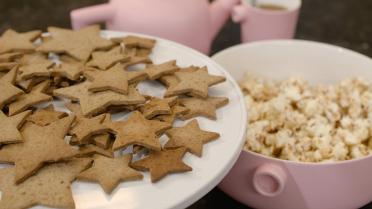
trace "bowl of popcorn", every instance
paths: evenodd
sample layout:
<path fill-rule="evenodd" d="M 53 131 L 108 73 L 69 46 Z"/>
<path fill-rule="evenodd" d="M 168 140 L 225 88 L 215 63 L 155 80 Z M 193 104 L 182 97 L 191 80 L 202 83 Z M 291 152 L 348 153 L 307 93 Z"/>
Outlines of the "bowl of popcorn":
<path fill-rule="evenodd" d="M 344 48 L 316 42 L 295 40 L 273 40 L 244 44 L 232 47 L 214 55 L 213 59 L 227 69 L 239 83 L 244 94 L 248 113 L 248 122 L 245 145 L 237 162 L 219 186 L 226 193 L 241 202 L 255 208 L 281 208 L 292 209 L 308 208 L 343 209 L 358 208 L 372 201 L 372 59 Z"/>

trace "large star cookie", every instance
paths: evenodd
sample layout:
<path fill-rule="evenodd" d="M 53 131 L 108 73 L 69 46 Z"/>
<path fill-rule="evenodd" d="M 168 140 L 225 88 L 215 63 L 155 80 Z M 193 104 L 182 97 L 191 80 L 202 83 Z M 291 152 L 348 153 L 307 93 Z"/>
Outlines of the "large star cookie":
<path fill-rule="evenodd" d="M 50 40 L 45 41 L 42 45 L 37 48 L 37 50 L 43 52 L 66 53 L 75 58 L 81 61 L 86 61 L 90 56 L 94 49 L 103 49 L 111 47 L 114 44 L 110 41 L 105 39 L 100 36 L 100 29 L 98 25 L 94 25 L 75 31 L 67 29 L 60 28 L 54 27 L 48 27 L 48 31 L 51 36 Z"/>
<path fill-rule="evenodd" d="M 97 155 L 94 156 L 94 161 L 92 167 L 83 172 L 79 174 L 78 179 L 98 182 L 102 187 L 107 194 L 111 193 L 122 181 L 137 180 L 144 178 L 141 173 L 129 167 L 129 164 L 131 160 L 131 155 L 126 155 L 115 158 L 108 158 L 103 156 Z"/>
<path fill-rule="evenodd" d="M 178 148 L 176 149 L 157 151 L 152 151 L 149 156 L 141 160 L 135 162 L 130 165 L 134 168 L 141 170 L 149 170 L 151 175 L 151 181 L 156 182 L 164 177 L 168 174 L 172 173 L 176 173 L 190 171 L 193 169 L 184 163 L 182 159 L 186 151 L 186 148 Z"/>
<path fill-rule="evenodd" d="M 74 181 L 77 175 L 91 164 L 91 159 L 77 159 L 71 161 L 51 164 L 46 166 L 40 170 L 37 174 L 32 176 L 24 182 L 20 184 L 16 183 L 16 168 L 10 168 L 0 169 L 0 190 L 3 192 L 0 200 L 0 209 L 21 209 L 28 208 L 33 206 L 40 205 L 56 208 L 75 208 L 75 206 L 70 185 L 72 181 Z"/>
<path fill-rule="evenodd" d="M 20 183 L 36 172 L 47 162 L 57 162 L 61 160 L 68 159 L 76 155 L 77 151 L 67 144 L 64 139 L 74 119 L 74 117 L 69 116 L 54 122 L 47 126 L 40 126 L 30 123 L 25 124 L 21 133 L 25 142 L 21 143 L 13 144 L 3 147 L 0 151 L 0 162 L 6 162 L 15 163 L 15 182 Z"/>
<path fill-rule="evenodd" d="M 169 148 L 186 147 L 188 151 L 200 157 L 202 156 L 203 144 L 207 143 L 218 138 L 220 136 L 218 133 L 201 130 L 198 123 L 196 119 L 195 119 L 182 127 L 175 127 L 171 129 L 166 131 L 166 134 L 169 138 L 168 142 L 163 146 L 167 149 Z"/>

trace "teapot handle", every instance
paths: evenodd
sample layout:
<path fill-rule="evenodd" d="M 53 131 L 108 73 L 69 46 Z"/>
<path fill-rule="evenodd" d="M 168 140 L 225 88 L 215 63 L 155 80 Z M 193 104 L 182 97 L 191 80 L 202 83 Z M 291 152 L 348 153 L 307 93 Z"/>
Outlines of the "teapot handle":
<path fill-rule="evenodd" d="M 111 4 L 107 3 L 108 4 L 104 4 L 87 7 L 74 10 L 70 12 L 71 22 L 73 30 L 74 29 L 78 29 L 94 23 L 105 22 L 109 20 L 113 17 L 115 10 Z"/>
<path fill-rule="evenodd" d="M 278 195 L 282 193 L 286 185 L 287 181 L 287 175 L 283 168 L 277 165 L 270 163 L 268 164 L 264 164 L 258 167 L 255 172 L 253 176 L 253 185 L 255 190 L 260 194 L 264 196 L 271 197 L 277 196 Z"/>

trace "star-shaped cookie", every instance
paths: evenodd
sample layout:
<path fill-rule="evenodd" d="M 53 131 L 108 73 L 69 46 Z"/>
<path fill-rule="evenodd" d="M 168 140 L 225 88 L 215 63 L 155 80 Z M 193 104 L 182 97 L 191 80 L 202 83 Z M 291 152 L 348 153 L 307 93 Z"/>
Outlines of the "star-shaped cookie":
<path fill-rule="evenodd" d="M 7 117 L 0 109 L 0 145 L 5 144 L 15 143 L 22 142 L 23 140 L 22 136 L 19 130 L 20 130 L 21 127 L 26 118 L 31 112 L 32 111 L 26 111 L 16 115 L 9 117 Z"/>
<path fill-rule="evenodd" d="M 140 94 L 134 86 L 129 86 L 128 90 L 128 94 L 126 95 L 111 91 L 91 92 L 87 89 L 91 86 L 92 82 L 86 80 L 85 82 L 68 87 L 54 90 L 53 93 L 56 96 L 64 97 L 72 100 L 80 102 L 81 109 L 84 116 L 90 116 L 105 111 L 108 106 L 113 105 L 122 105 L 141 104 L 145 102 L 145 98 Z"/>
<path fill-rule="evenodd" d="M 174 120 L 180 116 L 183 115 L 187 114 L 189 111 L 189 109 L 185 107 L 181 106 L 177 104 L 171 107 L 171 112 L 172 113 L 168 114 L 159 115 L 152 119 L 160 120 L 158 121 L 166 122 L 172 124 L 173 124 Z"/>
<path fill-rule="evenodd" d="M 92 59 L 85 65 L 93 67 L 97 67 L 102 70 L 105 70 L 119 62 L 123 62 L 128 61 L 130 60 L 130 56 L 126 55 L 125 54 L 121 52 L 121 47 L 117 46 L 108 51 L 97 51 L 92 53 Z"/>
<path fill-rule="evenodd" d="M 112 38 L 111 40 L 117 43 L 122 43 L 125 47 L 136 48 L 140 48 L 151 49 L 155 46 L 156 40 L 148 38 L 141 37 L 131 35 L 124 37 L 120 37 Z"/>
<path fill-rule="evenodd" d="M 79 148 L 79 153 L 75 156 L 78 157 L 90 157 L 94 155 L 98 155 L 105 156 L 111 158 L 115 157 L 114 156 L 114 154 L 111 149 L 104 149 L 100 147 L 91 144 L 87 144 L 85 145 L 81 145 Z"/>
<path fill-rule="evenodd" d="M 20 96 L 13 102 L 9 105 L 9 115 L 13 115 L 21 112 L 36 104 L 52 100 L 52 97 L 42 92 L 45 91 L 49 86 L 49 81 L 45 81 L 41 83 L 32 88 L 32 91 L 27 94 L 24 94 Z"/>
<path fill-rule="evenodd" d="M 188 151 L 197 156 L 201 158 L 202 154 L 203 144 L 207 143 L 218 138 L 220 136 L 218 133 L 201 130 L 198 123 L 196 118 L 182 127 L 175 127 L 166 131 L 166 134 L 169 138 L 168 142 L 165 144 L 164 148 L 168 149 L 171 148 L 186 147 L 187 151 Z"/>
<path fill-rule="evenodd" d="M 0 38 L 0 54 L 8 52 L 22 52 L 31 51 L 35 49 L 35 47 L 33 43 L 32 42 L 40 36 L 42 32 L 38 30 L 26 32 L 24 33 L 19 33 L 11 29 L 8 29 L 8 30 L 4 32 Z"/>
<path fill-rule="evenodd" d="M 47 162 L 56 162 L 71 158 L 77 154 L 78 152 L 65 142 L 64 138 L 68 131 L 74 119 L 73 115 L 61 119 L 46 126 L 38 126 L 32 123 L 25 124 L 21 133 L 24 139 L 23 143 L 11 144 L 4 147 L 0 150 L 0 161 L 14 163 L 15 165 L 15 179 L 16 183 L 22 182 L 28 178 L 31 175 L 35 173 Z"/>
<path fill-rule="evenodd" d="M 149 170 L 150 172 L 152 182 L 156 182 L 164 177 L 168 174 L 172 173 L 176 173 L 190 171 L 193 169 L 182 161 L 183 156 L 186 152 L 185 148 L 181 147 L 176 149 L 157 151 L 152 151 L 149 156 L 141 160 L 132 163 L 131 166 L 132 167 L 139 170 Z"/>
<path fill-rule="evenodd" d="M 62 118 L 67 116 L 67 113 L 65 112 L 56 111 L 53 106 L 53 105 L 50 104 L 50 105 L 42 109 L 37 110 L 31 115 L 27 117 L 27 121 L 35 124 L 41 126 L 45 126 L 49 124 Z"/>
<path fill-rule="evenodd" d="M 60 59 L 63 62 L 58 65 L 54 66 L 51 70 L 51 74 L 54 76 L 59 76 L 67 78 L 74 81 L 79 79 L 81 75 L 85 68 L 84 69 L 84 64 L 81 62 L 79 62 L 69 57 L 65 56 L 61 56 Z"/>
<path fill-rule="evenodd" d="M 172 113 L 171 108 L 171 106 L 175 105 L 177 101 L 177 97 L 173 97 L 167 98 L 162 99 L 154 97 L 155 98 L 150 99 L 150 101 L 142 106 L 140 109 L 142 113 L 145 117 L 146 119 L 150 119 L 158 115 L 170 114 Z"/>
<path fill-rule="evenodd" d="M 0 72 L 8 71 L 9 70 L 19 65 L 18 64 L 17 62 L 2 62 L 4 63 L 0 63 Z"/>
<path fill-rule="evenodd" d="M 135 144 L 143 146 L 153 150 L 160 150 L 161 148 L 159 139 L 158 135 L 171 127 L 170 123 L 166 123 L 154 120 L 147 120 L 139 111 L 133 111 L 127 120 L 123 121 L 112 122 L 105 120 L 105 124 L 114 131 L 116 137 L 113 146 L 113 150 L 116 150 Z"/>
<path fill-rule="evenodd" d="M 75 206 L 70 185 L 79 173 L 87 168 L 91 163 L 91 159 L 77 159 L 71 161 L 51 164 L 41 169 L 36 175 L 32 176 L 26 181 L 20 184 L 15 183 L 16 170 L 12 167 L 10 168 L 0 169 L 0 189 L 2 192 L 2 196 L 0 200 L 0 209 L 18 209 L 29 208 L 33 206 L 40 205 L 56 208 L 75 208 Z"/>
<path fill-rule="evenodd" d="M 10 62 L 14 61 L 18 58 L 22 57 L 23 55 L 23 53 L 19 52 L 8 52 L 10 53 L 0 54 L 0 61 L 1 63 L 6 62 Z"/>
<path fill-rule="evenodd" d="M 177 71 L 179 70 L 179 68 L 176 64 L 176 60 L 172 60 L 161 64 L 156 65 L 152 64 L 151 64 L 146 67 L 144 71 L 145 71 L 147 75 L 150 80 L 154 80 L 160 78 L 160 77 L 165 75 L 172 74 Z"/>
<path fill-rule="evenodd" d="M 183 106 L 190 110 L 189 111 L 189 112 L 181 116 L 181 119 L 185 120 L 188 119 L 198 116 L 203 116 L 213 120 L 217 120 L 216 114 L 216 110 L 221 107 L 227 104 L 228 104 L 228 98 L 222 97 L 209 97 L 205 98 L 187 97 L 188 98 L 183 98 L 179 99 L 179 103 Z"/>
<path fill-rule="evenodd" d="M 180 71 L 175 73 L 175 75 L 178 79 L 179 81 L 180 82 L 171 89 L 168 89 L 168 95 L 174 95 L 185 94 L 189 93 L 195 96 L 206 98 L 208 95 L 208 87 L 225 81 L 226 80 L 224 76 L 220 76 L 210 75 L 206 67 L 204 67 L 200 69 L 193 72 L 186 72 Z"/>
<path fill-rule="evenodd" d="M 83 180 L 98 182 L 102 187 L 106 193 L 110 194 L 120 183 L 124 181 L 137 180 L 144 178 L 141 173 L 129 167 L 129 163 L 131 162 L 131 155 L 126 155 L 115 158 L 108 158 L 103 156 L 97 155 L 94 156 L 94 161 L 92 167 L 86 170 L 79 174 L 77 178 Z"/>
<path fill-rule="evenodd" d="M 91 80 L 91 84 L 88 88 L 88 90 L 93 92 L 109 90 L 117 92 L 123 94 L 128 94 L 128 85 L 134 81 L 137 81 L 142 78 L 146 76 L 144 72 L 140 72 L 134 71 L 133 72 L 125 71 L 122 64 L 118 63 L 117 64 L 105 71 L 97 70 L 87 70 L 83 73 L 87 78 Z"/>
<path fill-rule="evenodd" d="M 15 67 L 2 77 L 0 79 L 0 109 L 6 104 L 12 101 L 24 93 L 22 90 L 13 85 L 16 78 L 17 72 L 17 67 Z"/>
<path fill-rule="evenodd" d="M 47 60 L 44 61 L 40 62 L 22 66 L 19 68 L 20 74 L 21 79 L 24 80 L 29 79 L 33 77 L 40 76 L 46 76 L 46 77 L 50 76 L 51 72 L 50 68 L 55 64 L 51 61 Z"/>
<path fill-rule="evenodd" d="M 37 48 L 37 51 L 43 52 L 66 53 L 75 58 L 81 61 L 86 61 L 90 56 L 92 52 L 96 49 L 105 49 L 110 47 L 114 44 L 110 41 L 105 39 L 100 36 L 100 28 L 98 25 L 94 25 L 75 31 L 61 28 L 53 27 L 48 27 L 48 31 L 51 36 L 50 40 L 42 43 L 42 45 Z"/>

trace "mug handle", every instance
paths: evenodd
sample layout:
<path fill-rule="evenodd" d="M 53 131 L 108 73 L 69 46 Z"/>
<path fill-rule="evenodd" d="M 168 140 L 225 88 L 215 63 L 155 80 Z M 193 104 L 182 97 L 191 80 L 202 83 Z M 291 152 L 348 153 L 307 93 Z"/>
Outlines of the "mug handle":
<path fill-rule="evenodd" d="M 238 23 L 244 22 L 245 21 L 247 17 L 247 13 L 248 11 L 246 6 L 242 4 L 238 5 L 237 5 L 233 7 L 232 12 L 232 18 L 233 22 Z"/>
<path fill-rule="evenodd" d="M 287 175 L 283 168 L 277 165 L 268 163 L 270 164 L 264 164 L 258 167 L 255 172 L 253 176 L 253 185 L 255 190 L 260 194 L 264 196 L 270 197 L 274 197 L 282 193 L 286 185 L 287 181 Z"/>
<path fill-rule="evenodd" d="M 111 19 L 113 16 L 115 12 L 115 8 L 113 8 L 112 4 L 108 3 L 104 4 L 98 5 L 77 9 L 70 12 L 70 13 L 72 28 L 75 29 L 79 29 L 94 23 L 105 22 Z"/>

